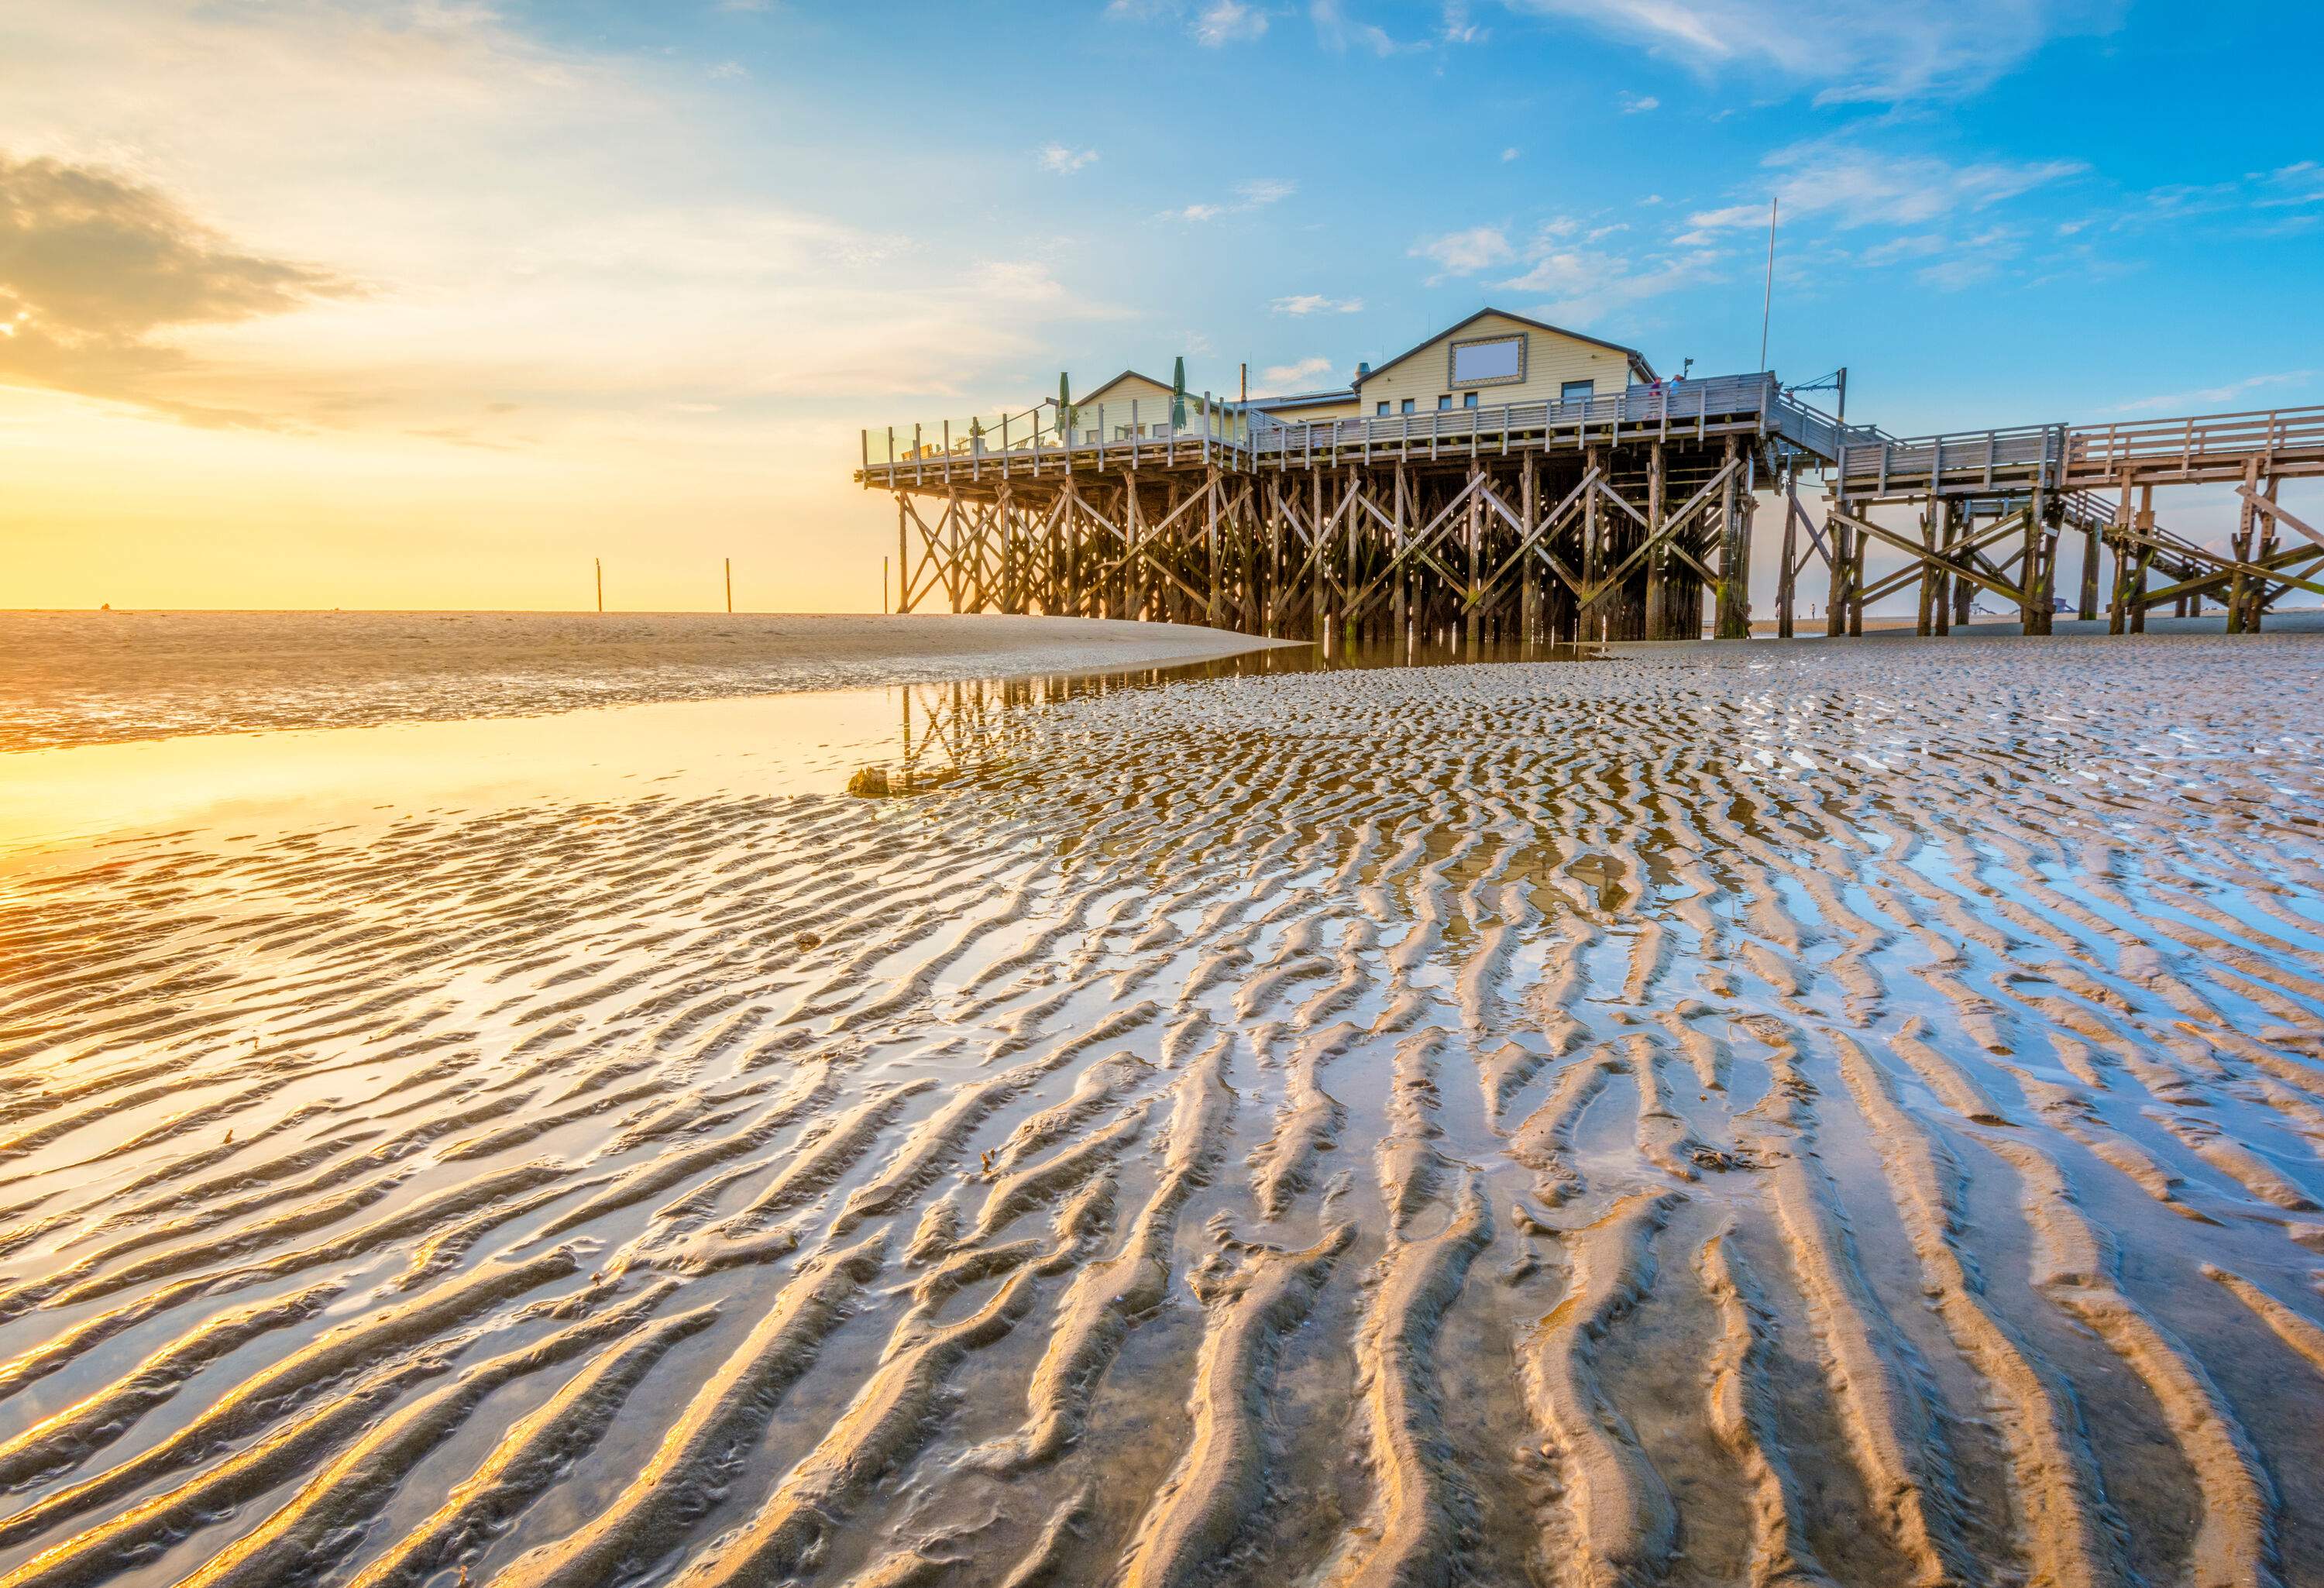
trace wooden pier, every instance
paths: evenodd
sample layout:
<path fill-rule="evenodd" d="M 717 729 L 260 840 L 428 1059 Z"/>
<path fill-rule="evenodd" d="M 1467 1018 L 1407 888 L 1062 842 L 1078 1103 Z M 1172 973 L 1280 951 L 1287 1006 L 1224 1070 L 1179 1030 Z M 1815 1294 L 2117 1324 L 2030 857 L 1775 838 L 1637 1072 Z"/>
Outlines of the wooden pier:
<path fill-rule="evenodd" d="M 1794 635 L 1802 602 L 1821 605 L 1827 635 L 1860 633 L 1868 604 L 1916 587 L 1920 633 L 1940 634 L 1966 621 L 1980 591 L 2018 610 L 2027 632 L 2050 632 L 2060 540 L 2082 538 L 2080 616 L 2107 610 L 2113 632 L 2142 631 L 2149 610 L 2226 604 L 2230 632 L 2257 630 L 2269 605 L 2292 590 L 2324 596 L 2324 535 L 2278 504 L 2280 479 L 2324 474 L 2324 407 L 2095 427 L 2053 425 L 1908 439 L 1837 421 L 1760 374 L 1637 385 L 1615 395 L 1307 420 L 1190 394 L 1163 423 L 1134 412 L 1059 425 L 1049 404 L 957 437 L 945 429 L 865 433 L 858 482 L 896 496 L 901 612 L 942 600 L 956 612 L 1045 613 L 1186 622 L 1271 636 L 1540 642 L 1748 637 L 1754 608 L 1748 577 L 1763 494 L 1782 543 L 1772 603 L 1778 633 Z M 2206 550 L 2157 525 L 2157 486 L 2234 484 L 2243 506 L 2231 555 Z M 1904 554 L 1903 568 L 1868 580 L 1867 552 L 1876 543 Z M 1874 508 L 1913 508 L 1909 531 L 1875 522 Z M 2100 591 L 2101 549 L 2112 554 L 2114 576 Z"/>

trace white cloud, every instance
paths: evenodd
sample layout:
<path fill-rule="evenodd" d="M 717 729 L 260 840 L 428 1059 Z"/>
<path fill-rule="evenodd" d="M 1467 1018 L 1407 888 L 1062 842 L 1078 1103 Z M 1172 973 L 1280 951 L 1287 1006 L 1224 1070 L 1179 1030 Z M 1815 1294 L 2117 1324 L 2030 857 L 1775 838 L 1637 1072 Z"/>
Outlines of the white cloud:
<path fill-rule="evenodd" d="M 1508 162 L 1516 161 L 1520 155 L 1520 150 L 1514 146 L 1503 149 L 1500 158 L 1503 162 Z"/>
<path fill-rule="evenodd" d="M 1235 0 L 1215 0 L 1200 13 L 1193 26 L 1196 42 L 1207 47 L 1217 48 L 1231 42 L 1254 41 L 1265 34 L 1268 25 L 1268 14 Z"/>
<path fill-rule="evenodd" d="M 1551 320 L 1584 328 L 1637 303 L 1719 279 L 1721 253 L 1705 248 L 1639 257 L 1584 248 L 1554 247 L 1530 254 L 1530 268 L 1523 274 L 1497 284 L 1508 291 L 1542 295 L 1550 300 L 1541 312 Z"/>
<path fill-rule="evenodd" d="M 1333 374 L 1336 367 L 1333 359 L 1318 355 L 1284 365 L 1269 366 L 1259 372 L 1261 384 L 1281 391 L 1294 391 L 1306 388 Z"/>
<path fill-rule="evenodd" d="M 1420 240 L 1409 251 L 1409 256 L 1430 259 L 1439 267 L 1432 281 L 1471 275 L 1510 261 L 1516 254 L 1502 230 L 1490 226 L 1481 226 Z"/>
<path fill-rule="evenodd" d="M 2261 191 L 2253 202 L 2259 208 L 2279 208 L 2324 204 L 2324 165 L 2313 161 L 2302 161 L 2251 179 Z"/>
<path fill-rule="evenodd" d="M 1247 213 L 1281 201 L 1296 192 L 1296 183 L 1283 179 L 1250 179 L 1236 187 L 1237 203 L 1196 202 L 1163 213 L 1163 218 L 1204 224 L 1227 215 Z"/>
<path fill-rule="evenodd" d="M 1639 43 L 1655 54 L 1673 57 L 1703 72 L 1746 69 L 1817 87 L 1821 100 L 1889 103 L 1924 95 L 1971 92 L 2001 77 L 2054 37 L 2108 31 L 2123 10 L 2124 0 L 1505 0 L 1511 9 L 1534 15 L 1571 20 Z"/>
<path fill-rule="evenodd" d="M 1097 152 L 1093 149 L 1074 149 L 1062 143 L 1052 142 L 1042 146 L 1038 152 L 1038 162 L 1043 170 L 1059 175 L 1074 174 L 1099 159 Z"/>
<path fill-rule="evenodd" d="M 1489 30 L 1472 23 L 1466 0 L 1446 0 L 1443 9 L 1443 20 L 1439 37 L 1443 43 L 1453 45 L 1471 45 L 1483 42 L 1489 35 Z"/>
<path fill-rule="evenodd" d="M 1626 92 L 1620 96 L 1619 103 L 1622 113 L 1628 115 L 1651 112 L 1660 107 L 1660 99 L 1652 96 L 1640 96 Z"/>
<path fill-rule="evenodd" d="M 1358 45 L 1384 59 L 1407 49 L 1425 48 L 1425 44 L 1402 44 L 1377 24 L 1352 22 L 1347 17 L 1339 0 L 1311 0 L 1309 13 L 1319 43 L 1329 51 L 1341 52 Z"/>
<path fill-rule="evenodd" d="M 232 413 L 273 428 L 350 435 L 437 433 L 520 395 L 530 423 L 578 429 L 683 399 L 739 411 L 788 401 L 945 391 L 1027 356 L 1051 324 L 1111 309 L 1063 291 L 1042 263 L 982 264 L 982 253 L 770 204 L 747 185 L 670 191 L 670 171 L 707 168 L 740 134 L 692 91 L 699 73 L 540 41 L 480 9 L 416 0 L 335 5 L 182 7 L 173 0 L 116 0 L 94 11 L 30 13 L 11 43 L 26 76 L 0 102 L 0 150 L 124 172 L 254 260 L 287 260 L 362 285 L 282 312 L 198 324 L 155 344 L 173 355 L 118 398 L 159 414 Z M 56 387 L 61 373 L 26 369 L 19 337 L 14 383 Z"/>
<path fill-rule="evenodd" d="M 1320 294 L 1301 294 L 1277 298 L 1272 300 L 1270 307 L 1275 313 L 1299 316 L 1323 312 L 1340 313 L 1352 313 L 1360 311 L 1363 306 L 1362 300 L 1354 298 L 1336 300 Z"/>
<path fill-rule="evenodd" d="M 750 75 L 738 60 L 727 60 L 719 62 L 710 69 L 707 74 L 711 78 L 718 80 L 736 80 L 745 78 Z"/>
<path fill-rule="evenodd" d="M 2087 169 L 2079 162 L 2061 160 L 2016 162 L 1990 161 L 1955 165 L 1932 156 L 1889 154 L 1852 144 L 1822 141 L 1776 151 L 1763 164 L 1781 173 L 1772 184 L 1784 221 L 1819 216 L 1842 230 L 1871 226 L 1923 226 L 1957 213 L 1976 211 L 2080 174 Z M 1748 202 L 1689 215 L 1689 230 L 1675 239 L 1682 245 L 1702 245 L 1723 231 L 1765 228 L 1769 214 L 1764 202 Z"/>
<path fill-rule="evenodd" d="M 2254 391 L 2280 386 L 2303 386 L 2314 379 L 2316 372 L 2305 369 L 2256 375 L 2224 384 L 2147 397 L 2102 411 L 2116 413 L 2172 411 L 2232 402 Z"/>

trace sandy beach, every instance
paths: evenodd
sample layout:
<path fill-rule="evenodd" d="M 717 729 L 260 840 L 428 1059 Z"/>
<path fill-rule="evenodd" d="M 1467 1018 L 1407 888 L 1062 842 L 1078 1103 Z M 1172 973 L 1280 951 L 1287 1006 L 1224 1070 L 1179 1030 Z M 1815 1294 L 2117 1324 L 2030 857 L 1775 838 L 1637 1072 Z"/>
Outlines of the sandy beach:
<path fill-rule="evenodd" d="M 2324 1581 L 2324 640 L 2301 635 L 1637 649 L 1596 660 L 1173 677 L 1160 664 L 1227 655 L 1239 637 L 1036 620 L 717 620 L 622 638 L 401 616 L 294 670 L 260 619 L 171 617 L 57 647 L 8 699 L 0 775 L 69 780 L 78 757 L 228 755 L 238 779 L 296 762 L 312 789 L 259 818 L 178 792 L 0 877 L 0 1588 L 52 1584 L 2301 1584 Z M 887 799 L 843 792 L 860 764 L 918 790 Z M 744 697 L 853 685 L 783 708 Z M 503 734 L 507 765 L 455 783 Z"/>

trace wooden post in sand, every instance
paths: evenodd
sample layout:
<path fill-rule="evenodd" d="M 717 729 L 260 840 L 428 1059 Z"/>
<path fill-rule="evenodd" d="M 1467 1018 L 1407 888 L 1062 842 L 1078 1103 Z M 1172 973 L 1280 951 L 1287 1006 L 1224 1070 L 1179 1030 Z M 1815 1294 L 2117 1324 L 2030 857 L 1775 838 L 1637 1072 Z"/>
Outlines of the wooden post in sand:
<path fill-rule="evenodd" d="M 1846 503 L 1836 498 L 1828 504 L 1826 532 L 1830 578 L 1826 614 L 1826 638 L 1840 637 L 1846 632 L 1849 577 L 1853 565 L 1850 529 L 1840 516 L 1846 511 Z"/>
<path fill-rule="evenodd" d="M 595 580 L 596 602 L 596 610 L 601 615 L 604 611 L 602 559 L 593 559 Z"/>
<path fill-rule="evenodd" d="M 731 615 L 733 610 L 732 589 L 732 571 L 731 558 L 724 559 L 726 612 Z"/>

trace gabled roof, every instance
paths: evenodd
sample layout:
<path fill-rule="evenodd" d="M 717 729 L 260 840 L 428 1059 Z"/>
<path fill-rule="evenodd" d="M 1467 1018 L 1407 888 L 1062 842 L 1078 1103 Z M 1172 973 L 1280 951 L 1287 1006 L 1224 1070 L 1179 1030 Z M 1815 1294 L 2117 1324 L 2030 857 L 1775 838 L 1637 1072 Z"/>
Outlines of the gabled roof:
<path fill-rule="evenodd" d="M 1085 395 L 1075 396 L 1073 400 L 1075 408 L 1099 402 L 1104 393 L 1129 380 L 1139 380 L 1158 387 L 1167 392 L 1172 390 L 1170 383 L 1159 381 L 1131 369 L 1126 369 Z"/>
<path fill-rule="evenodd" d="M 1494 317 L 1624 355 L 1642 378 L 1651 380 L 1655 375 L 1645 356 L 1636 349 L 1488 306 L 1452 326 L 1433 335 L 1407 351 L 1358 376 L 1353 385 L 1359 392 L 1362 384 L 1486 318 Z"/>

